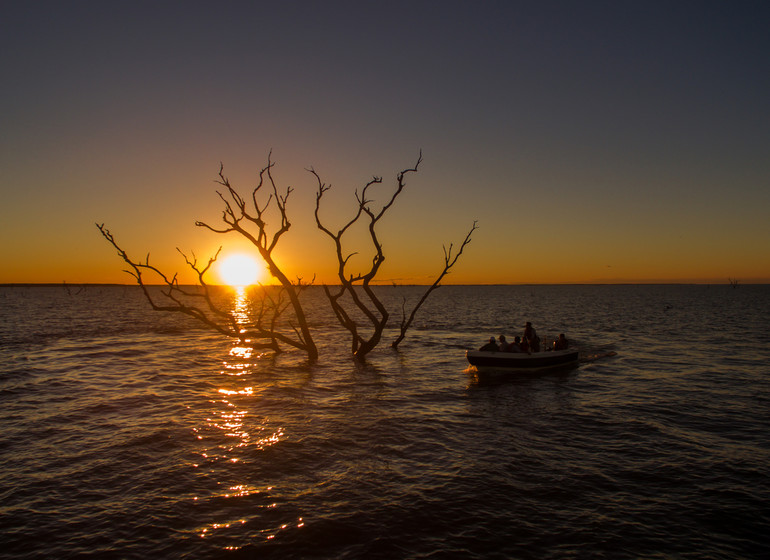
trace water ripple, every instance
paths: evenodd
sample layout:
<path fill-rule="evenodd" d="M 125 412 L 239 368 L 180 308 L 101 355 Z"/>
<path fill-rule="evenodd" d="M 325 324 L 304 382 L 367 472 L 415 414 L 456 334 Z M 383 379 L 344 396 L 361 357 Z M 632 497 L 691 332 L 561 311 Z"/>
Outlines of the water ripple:
<path fill-rule="evenodd" d="M 324 333 L 321 361 L 311 367 L 298 355 L 265 356 L 209 334 L 183 319 L 151 312 L 134 288 L 93 288 L 76 295 L 57 288 L 3 288 L 4 321 L 0 321 L 0 469 L 0 514 L 5 554 L 15 558 L 67 557 L 264 558 L 758 558 L 768 556 L 770 429 L 769 327 L 770 289 L 744 285 L 737 291 L 702 286 L 446 287 L 428 303 L 398 353 L 383 348 L 362 365 L 351 360 L 318 291 L 310 319 Z M 564 331 L 589 354 L 616 352 L 617 356 L 546 376 L 479 380 L 470 375 L 462 353 L 492 335 L 517 333 L 525 320 L 534 320 L 542 336 Z M 401 297 L 419 297 L 420 289 L 385 287 L 382 292 L 400 304 Z M 727 347 L 723 333 L 740 326 L 741 339 Z"/>

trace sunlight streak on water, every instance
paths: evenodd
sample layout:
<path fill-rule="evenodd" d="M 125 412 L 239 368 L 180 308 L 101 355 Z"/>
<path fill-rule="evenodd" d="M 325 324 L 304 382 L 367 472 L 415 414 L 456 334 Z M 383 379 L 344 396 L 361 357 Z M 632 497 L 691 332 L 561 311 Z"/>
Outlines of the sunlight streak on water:
<path fill-rule="evenodd" d="M 247 395 L 252 396 L 254 391 L 252 387 L 247 387 L 241 390 L 237 390 L 219 389 L 218 392 L 227 395 Z"/>
<path fill-rule="evenodd" d="M 253 366 L 253 360 L 261 358 L 264 354 L 254 354 L 254 348 L 235 346 L 229 350 L 229 356 L 233 358 L 232 360 L 224 360 L 222 363 L 224 369 L 222 373 L 229 376 L 237 377 L 246 375 L 252 372 Z"/>
<path fill-rule="evenodd" d="M 281 442 L 286 435 L 282 427 L 274 428 L 269 419 L 258 413 L 264 387 L 256 391 L 254 385 L 245 385 L 243 381 L 252 377 L 254 362 L 262 356 L 253 354 L 252 349 L 235 345 L 228 352 L 228 358 L 237 358 L 237 363 L 224 359 L 220 373 L 225 384 L 215 389 L 217 397 L 209 399 L 211 408 L 203 426 L 195 430 L 198 438 L 206 446 L 198 452 L 201 460 L 192 465 L 196 469 L 203 468 L 205 475 L 216 482 L 207 495 L 194 497 L 193 503 L 201 505 L 209 522 L 193 530 L 198 537 L 214 542 L 219 550 L 233 552 L 241 549 L 250 541 L 244 541 L 241 535 L 245 532 L 268 542 L 290 526 L 285 521 L 265 522 L 275 516 L 278 506 L 273 496 L 274 486 L 255 485 L 249 472 L 260 463 L 259 454 Z M 240 517 L 231 517 L 227 512 L 240 511 Z M 300 528 L 304 523 L 301 518 L 293 525 Z M 247 469 L 241 473 L 241 465 Z"/>
<path fill-rule="evenodd" d="M 254 349 L 251 347 L 235 346 L 230 350 L 229 355 L 239 358 L 245 361 L 247 361 L 251 359 L 254 353 Z M 227 362 L 224 363 L 227 364 Z"/>
<path fill-rule="evenodd" d="M 244 324 L 248 323 L 250 319 L 249 314 L 249 300 L 247 296 L 247 288 L 240 286 L 234 288 L 233 309 L 233 313 L 238 324 Z"/>

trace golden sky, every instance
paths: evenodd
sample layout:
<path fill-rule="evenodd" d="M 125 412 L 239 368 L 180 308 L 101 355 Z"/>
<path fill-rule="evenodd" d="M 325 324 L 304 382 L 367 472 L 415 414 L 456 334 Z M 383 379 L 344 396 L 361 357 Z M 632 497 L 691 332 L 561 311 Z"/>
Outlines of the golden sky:
<path fill-rule="evenodd" d="M 196 219 L 216 223 L 222 208 L 214 183 L 221 161 L 234 186 L 248 195 L 271 151 L 279 187 L 292 186 L 288 210 L 293 225 L 276 254 L 292 276 L 334 282 L 334 247 L 313 224 L 316 185 L 310 167 L 333 186 L 322 207 L 330 226 L 340 226 L 354 208 L 354 195 L 373 175 L 384 176 L 375 200 L 387 199 L 398 171 L 412 166 L 423 149 L 424 161 L 379 229 L 387 257 L 379 278 L 384 283 L 430 283 L 443 266 L 443 245 L 460 244 L 475 219 L 480 227 L 446 283 L 691 282 L 770 282 L 770 38 L 765 27 L 770 10 L 762 3 L 425 2 L 149 3 L 67 3 L 11 3 L 0 23 L 0 68 L 3 72 L 0 231 L 3 253 L 0 283 L 131 282 L 121 262 L 93 224 L 104 222 L 128 252 L 172 272 L 186 269 L 175 247 L 206 260 L 223 244 L 223 255 L 251 249 L 235 237 L 214 235 L 194 226 Z"/>

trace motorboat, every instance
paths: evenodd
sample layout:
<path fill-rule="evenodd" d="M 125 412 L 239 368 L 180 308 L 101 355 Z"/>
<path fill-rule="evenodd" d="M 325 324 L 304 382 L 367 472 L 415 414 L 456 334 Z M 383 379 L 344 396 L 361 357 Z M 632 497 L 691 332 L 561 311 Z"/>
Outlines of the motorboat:
<path fill-rule="evenodd" d="M 468 350 L 466 356 L 470 364 L 474 366 L 479 370 L 503 370 L 521 372 L 532 372 L 569 367 L 577 364 L 579 357 L 578 349 L 554 350 L 553 351 L 535 352 L 478 351 Z"/>

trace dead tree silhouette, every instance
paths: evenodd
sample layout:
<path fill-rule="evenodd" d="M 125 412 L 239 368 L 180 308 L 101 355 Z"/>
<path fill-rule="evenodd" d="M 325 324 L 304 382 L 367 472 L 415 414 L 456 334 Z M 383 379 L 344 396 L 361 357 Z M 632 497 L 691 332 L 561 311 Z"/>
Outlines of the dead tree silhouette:
<path fill-rule="evenodd" d="M 325 193 L 331 189 L 314 170 L 309 169 L 316 179 L 318 187 L 316 198 L 315 216 L 317 227 L 333 241 L 338 262 L 337 274 L 340 284 L 337 288 L 324 285 L 325 292 L 339 323 L 351 334 L 351 351 L 356 358 L 362 359 L 378 345 L 389 320 L 390 313 L 373 289 L 373 283 L 385 259 L 381 242 L 377 233 L 377 225 L 405 188 L 407 175 L 417 172 L 422 159 L 422 151 L 413 167 L 400 171 L 396 178 L 396 187 L 388 200 L 381 207 L 375 207 L 369 196 L 369 189 L 384 182 L 382 177 L 373 177 L 355 196 L 357 202 L 355 214 L 335 232 L 324 224 L 320 215 L 321 201 Z M 370 268 L 362 272 L 351 273 L 347 269 L 350 259 L 357 253 L 344 251 L 343 237 L 358 223 L 365 223 L 373 251 Z M 475 221 L 459 251 L 454 257 L 445 248 L 445 268 L 414 308 L 407 319 L 404 308 L 399 336 L 390 345 L 395 348 L 403 340 L 419 308 L 457 261 L 463 249 L 470 241 L 472 232 L 477 228 Z M 362 330 L 353 313 L 363 316 L 368 323 L 368 328 Z"/>
<path fill-rule="evenodd" d="M 273 277 L 278 280 L 280 287 L 277 291 L 266 288 L 249 325 L 240 324 L 232 311 L 223 310 L 206 281 L 205 276 L 217 258 L 221 249 L 203 266 L 199 265 L 195 256 L 189 257 L 177 248 L 187 264 L 197 275 L 198 285 L 192 288 L 180 285 L 176 274 L 170 277 L 151 264 L 148 254 L 144 262 L 135 261 L 119 246 L 111 232 L 101 224 L 96 224 L 101 233 L 117 250 L 119 255 L 129 266 L 128 271 L 142 288 L 146 298 L 155 310 L 181 313 L 194 318 L 219 333 L 236 338 L 256 348 L 268 348 L 279 353 L 283 344 L 306 352 L 309 360 L 317 360 L 318 352 L 300 300 L 300 293 L 309 285 L 300 278 L 291 281 L 274 260 L 273 253 L 280 239 L 291 227 L 286 208 L 287 200 L 293 189 L 288 188 L 281 194 L 272 175 L 273 162 L 270 155 L 266 166 L 260 171 L 259 180 L 248 201 L 241 197 L 224 174 L 224 168 L 221 163 L 217 183 L 226 188 L 226 193 L 216 191 L 225 206 L 222 215 L 223 227 L 214 227 L 205 222 L 197 221 L 195 225 L 222 234 L 234 232 L 249 240 L 259 252 Z M 270 235 L 264 215 L 271 209 L 277 211 L 280 218 L 280 227 Z M 163 287 L 160 292 L 150 290 L 146 275 L 161 281 Z M 288 308 L 293 311 L 292 320 L 280 322 Z"/>
<path fill-rule="evenodd" d="M 225 189 L 216 193 L 224 204 L 221 219 L 223 225 L 215 226 L 196 220 L 195 225 L 219 234 L 237 233 L 255 247 L 280 286 L 262 287 L 263 293 L 247 325 L 238 320 L 233 311 L 224 308 L 216 288 L 207 284 L 206 277 L 222 249 L 204 263 L 199 263 L 194 254 L 188 256 L 177 248 L 187 266 L 196 274 L 197 286 L 184 286 L 179 283 L 177 274 L 168 275 L 150 263 L 149 253 L 144 261 L 135 260 L 121 247 L 104 224 L 96 224 L 102 235 L 117 251 L 154 310 L 186 314 L 219 333 L 239 339 L 242 343 L 279 352 L 286 346 L 304 351 L 312 362 L 318 359 L 318 350 L 300 298 L 301 293 L 315 281 L 307 283 L 300 278 L 292 281 L 277 263 L 274 252 L 281 238 L 291 227 L 287 212 L 287 201 L 293 189 L 289 187 L 280 193 L 272 174 L 274 164 L 271 153 L 266 166 L 260 171 L 258 183 L 248 199 L 241 196 L 226 177 L 222 163 L 216 182 Z M 381 207 L 375 207 L 369 196 L 369 188 L 382 183 L 382 177 L 374 177 L 355 195 L 357 204 L 354 216 L 335 233 L 325 226 L 320 217 L 321 199 L 330 188 L 313 169 L 309 170 L 317 182 L 315 216 L 316 226 L 334 242 L 339 286 L 324 285 L 323 289 L 338 321 L 351 334 L 351 351 L 356 358 L 362 359 L 379 344 L 391 314 L 372 288 L 385 257 L 377 231 L 378 224 L 405 188 L 408 174 L 417 172 L 423 156 L 421 151 L 415 166 L 398 172 L 395 190 Z M 407 316 L 404 302 L 399 336 L 390 344 L 395 349 L 404 338 L 422 304 L 456 263 L 477 227 L 475 220 L 457 253 L 453 255 L 453 246 L 444 247 L 445 264 L 444 269 Z M 346 269 L 354 253 L 344 253 L 343 238 L 357 225 L 365 226 L 373 252 L 370 266 L 365 272 L 351 273 Z M 268 231 L 266 214 L 278 215 L 280 224 L 273 233 Z M 362 327 L 357 323 L 362 316 L 365 322 Z"/>

